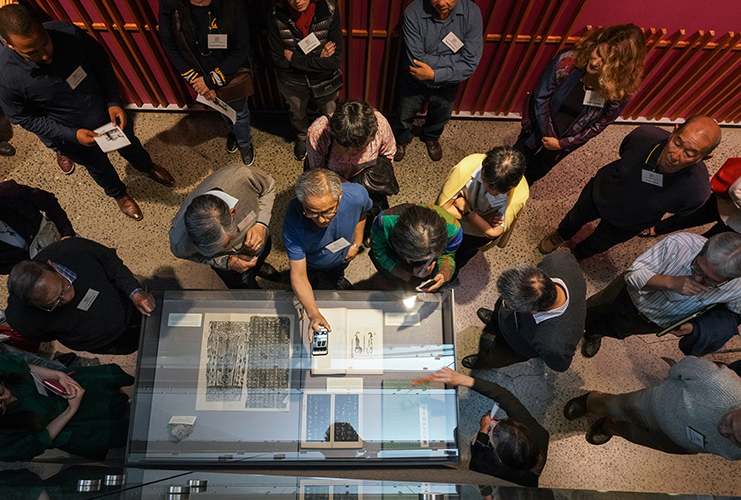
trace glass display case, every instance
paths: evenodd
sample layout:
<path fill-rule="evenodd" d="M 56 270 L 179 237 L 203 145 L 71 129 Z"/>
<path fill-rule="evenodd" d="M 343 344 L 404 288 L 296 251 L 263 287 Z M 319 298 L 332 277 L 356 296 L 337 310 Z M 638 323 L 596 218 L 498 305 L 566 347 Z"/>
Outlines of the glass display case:
<path fill-rule="evenodd" d="M 324 355 L 313 355 L 307 319 L 294 295 L 284 291 L 166 291 L 156 312 L 144 322 L 126 463 L 132 465 L 179 465 L 292 464 L 296 463 L 366 465 L 399 462 L 406 464 L 455 464 L 461 461 L 456 438 L 458 411 L 455 389 L 426 379 L 435 371 L 445 366 L 455 369 L 452 292 L 414 295 L 397 292 L 315 291 L 317 305 L 331 326 Z"/>

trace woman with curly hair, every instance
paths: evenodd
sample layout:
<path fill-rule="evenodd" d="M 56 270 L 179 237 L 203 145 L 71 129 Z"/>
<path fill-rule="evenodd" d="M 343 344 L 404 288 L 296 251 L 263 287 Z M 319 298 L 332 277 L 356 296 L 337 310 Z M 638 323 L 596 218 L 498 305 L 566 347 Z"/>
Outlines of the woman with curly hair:
<path fill-rule="evenodd" d="M 633 23 L 599 28 L 586 34 L 579 39 L 574 48 L 562 50 L 542 73 L 535 88 L 529 95 L 523 114 L 522 131 L 514 147 L 522 152 L 527 160 L 526 179 L 530 185 L 544 176 L 557 164 L 570 153 L 598 134 L 618 118 L 641 83 L 646 49 L 646 41 L 642 30 Z"/>

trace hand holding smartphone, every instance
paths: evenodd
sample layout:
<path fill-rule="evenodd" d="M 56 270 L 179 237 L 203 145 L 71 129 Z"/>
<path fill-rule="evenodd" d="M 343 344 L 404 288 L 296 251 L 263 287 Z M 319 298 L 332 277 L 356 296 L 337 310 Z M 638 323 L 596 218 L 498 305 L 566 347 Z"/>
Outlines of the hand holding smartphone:
<path fill-rule="evenodd" d="M 417 288 L 416 286 L 416 291 L 422 292 L 423 291 L 431 285 L 435 283 L 435 279 L 429 279 L 420 284 Z"/>

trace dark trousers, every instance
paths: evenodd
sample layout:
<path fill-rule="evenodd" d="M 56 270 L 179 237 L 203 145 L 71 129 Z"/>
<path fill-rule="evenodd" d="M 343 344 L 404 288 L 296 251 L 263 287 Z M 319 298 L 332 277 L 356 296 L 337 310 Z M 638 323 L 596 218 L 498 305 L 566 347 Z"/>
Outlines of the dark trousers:
<path fill-rule="evenodd" d="M 316 290 L 333 290 L 337 288 L 337 284 L 344 276 L 344 272 L 350 262 L 345 262 L 344 264 L 330 269 L 315 269 L 307 268 L 307 275 L 312 288 Z"/>
<path fill-rule="evenodd" d="M 480 247 L 482 247 L 492 241 L 492 240 L 484 236 L 479 236 L 469 235 L 464 233 L 461 244 L 457 250 L 455 256 L 456 269 L 455 270 L 454 276 L 456 276 L 461 268 L 472 258 L 478 253 Z"/>
<path fill-rule="evenodd" d="M 657 235 L 662 235 L 715 222 L 717 223 L 702 235 L 707 238 L 717 234 L 728 231 L 733 231 L 722 220 L 718 211 L 717 204 L 717 196 L 712 194 L 705 204 L 696 211 L 687 215 L 674 215 L 663 220 L 656 224 L 654 230 Z"/>
<path fill-rule="evenodd" d="M 129 325 L 125 331 L 117 338 L 112 342 L 100 348 L 87 351 L 95 354 L 128 355 L 138 350 L 140 337 L 141 327 L 143 317 L 139 311 L 135 310 Z"/>
<path fill-rule="evenodd" d="M 584 188 L 573 208 L 569 211 L 559 225 L 557 231 L 561 238 L 565 241 L 570 239 L 585 225 L 597 219 L 601 219 L 593 233 L 575 247 L 573 253 L 577 259 L 583 259 L 602 252 L 616 245 L 627 241 L 652 224 L 643 224 L 624 227 L 617 226 L 603 218 L 594 202 L 593 195 L 594 178 L 592 178 Z"/>
<path fill-rule="evenodd" d="M 212 268 L 229 289 L 261 289 L 256 280 L 257 272 L 264 263 L 271 250 L 272 244 L 270 235 L 266 235 L 265 243 L 258 253 L 256 265 L 242 273 L 230 270 L 226 270 L 218 269 L 212 266 Z"/>
<path fill-rule="evenodd" d="M 320 114 L 328 116 L 334 113 L 336 106 L 336 101 L 339 94 L 339 90 L 322 98 L 314 98 L 307 82 L 300 86 L 284 81 L 279 78 L 276 83 L 279 90 L 284 97 L 288 106 L 291 126 L 299 141 L 307 141 L 307 131 L 310 124 L 308 110 L 309 101 L 313 101 L 316 105 Z"/>
<path fill-rule="evenodd" d="M 620 275 L 616 278 L 603 290 L 592 296 L 587 300 L 587 310 L 585 326 L 585 336 L 606 336 L 614 338 L 623 339 L 635 334 L 655 333 L 661 331 L 661 327 L 641 317 L 636 307 L 629 296 L 624 276 Z"/>
<path fill-rule="evenodd" d="M 439 88 L 431 88 L 409 75 L 405 67 L 402 71 L 400 86 L 400 99 L 393 125 L 393 130 L 397 144 L 408 144 L 412 139 L 412 129 L 413 121 L 425 102 L 429 104 L 424 124 L 421 130 L 421 140 L 438 140 L 452 114 L 453 109 L 458 90 L 459 84 L 455 83 L 446 84 Z"/>
<path fill-rule="evenodd" d="M 502 299 L 500 298 L 495 305 L 491 322 L 487 324 L 482 333 L 479 343 L 479 353 L 478 363 L 482 368 L 495 369 L 504 367 L 521 362 L 527 361 L 529 358 L 524 357 L 512 349 L 503 336 L 499 333 L 498 320 L 498 314 L 499 310 L 502 306 Z"/>
<path fill-rule="evenodd" d="M 544 147 L 540 147 L 534 150 L 526 146 L 525 142 L 529 136 L 523 136 L 522 133 L 513 147 L 519 151 L 525 156 L 526 162 L 526 170 L 524 176 L 530 187 L 535 182 L 543 177 L 562 160 L 569 154 L 569 151 L 563 150 L 549 150 Z"/>
<path fill-rule="evenodd" d="M 96 183 L 104 189 L 106 195 L 118 200 L 126 194 L 126 187 L 120 179 L 108 157 L 95 143 L 91 148 L 77 143 L 64 142 L 60 144 L 54 143 L 52 149 L 86 168 Z M 132 117 L 127 117 L 127 124 L 122 130 L 132 144 L 116 151 L 137 170 L 146 173 L 152 171 L 153 165 L 151 157 L 134 134 Z"/>
<path fill-rule="evenodd" d="M 231 130 L 231 134 L 234 136 L 239 147 L 243 148 L 247 148 L 252 144 L 251 125 L 250 123 L 251 117 L 248 98 L 241 100 L 235 101 L 228 104 L 237 112 L 236 122 L 232 123 L 230 119 L 226 115 L 219 113 L 226 124 Z"/>

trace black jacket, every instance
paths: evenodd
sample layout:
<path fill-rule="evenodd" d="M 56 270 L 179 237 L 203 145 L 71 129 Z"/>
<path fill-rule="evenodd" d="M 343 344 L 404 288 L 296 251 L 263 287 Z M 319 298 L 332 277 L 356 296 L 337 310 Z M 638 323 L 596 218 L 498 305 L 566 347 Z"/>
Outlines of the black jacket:
<path fill-rule="evenodd" d="M 303 37 L 289 13 L 287 4 L 285 0 L 281 0 L 275 3 L 268 27 L 268 34 L 271 56 L 280 78 L 290 84 L 305 85 L 307 77 L 311 83 L 316 83 L 330 79 L 339 71 L 344 47 L 340 14 L 335 0 L 317 0 L 315 13 L 310 26 L 310 33 L 314 33 L 321 44 L 307 55 L 297 46 Z M 334 42 L 336 46 L 334 54 L 330 57 L 319 57 L 324 46 L 329 41 Z M 285 57 L 284 50 L 289 50 L 293 52 L 291 62 Z"/>
<path fill-rule="evenodd" d="M 40 189 L 17 184 L 13 179 L 0 183 L 0 219 L 8 225 L 29 243 L 34 239 L 42 221 L 42 212 L 56 225 L 62 237 L 71 236 L 75 234 L 67 215 L 58 202 L 54 194 Z M 0 274 L 9 274 L 13 266 L 19 262 L 29 258 L 28 251 L 0 241 Z"/>

